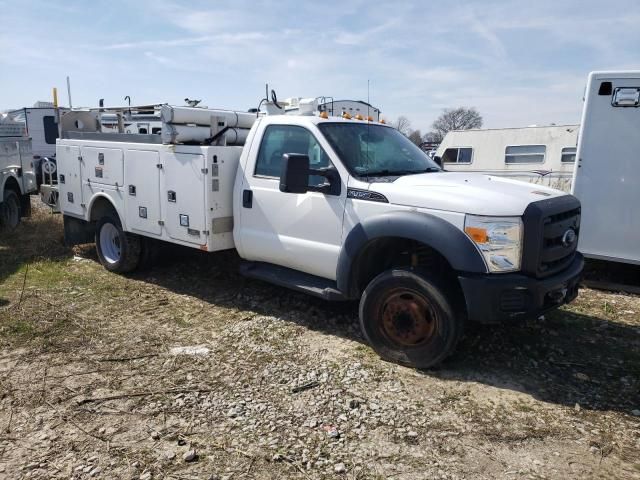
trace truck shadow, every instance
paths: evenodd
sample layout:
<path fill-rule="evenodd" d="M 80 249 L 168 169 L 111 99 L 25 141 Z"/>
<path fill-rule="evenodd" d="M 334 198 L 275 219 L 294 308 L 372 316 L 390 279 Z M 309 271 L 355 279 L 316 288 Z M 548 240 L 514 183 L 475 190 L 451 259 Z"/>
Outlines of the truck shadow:
<path fill-rule="evenodd" d="M 582 409 L 630 411 L 636 407 L 640 392 L 640 327 L 563 309 L 549 314 L 542 320 L 522 321 L 509 325 L 470 325 L 455 354 L 440 367 L 422 372 L 426 376 L 465 382 L 478 382 L 499 388 L 523 392 L 543 401 L 573 407 L 578 403 Z M 209 254 L 171 247 L 161 261 L 149 271 L 135 274 L 137 278 L 154 283 L 178 293 L 194 296 L 210 303 L 284 319 L 314 330 L 365 344 L 359 330 L 357 302 L 331 303 L 238 275 L 239 258 L 232 252 Z M 383 361 L 371 355 L 374 362 Z"/>

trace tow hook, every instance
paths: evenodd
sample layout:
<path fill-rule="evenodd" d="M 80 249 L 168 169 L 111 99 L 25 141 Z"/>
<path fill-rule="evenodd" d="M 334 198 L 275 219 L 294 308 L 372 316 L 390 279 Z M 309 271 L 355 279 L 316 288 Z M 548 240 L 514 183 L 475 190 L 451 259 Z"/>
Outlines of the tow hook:
<path fill-rule="evenodd" d="M 560 304 L 566 297 L 568 290 L 567 288 L 562 288 L 560 289 L 548 292 L 548 296 L 551 301 L 557 304 Z"/>

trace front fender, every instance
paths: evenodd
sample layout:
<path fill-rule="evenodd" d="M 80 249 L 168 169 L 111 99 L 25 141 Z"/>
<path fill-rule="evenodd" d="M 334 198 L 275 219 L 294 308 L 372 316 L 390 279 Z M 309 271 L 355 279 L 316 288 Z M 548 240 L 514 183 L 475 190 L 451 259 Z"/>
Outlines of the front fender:
<path fill-rule="evenodd" d="M 11 171 L 5 171 L 0 173 L 0 201 L 2 200 L 2 196 L 4 192 L 7 188 L 9 184 L 14 184 L 17 186 L 19 195 L 25 195 L 24 189 L 22 183 L 18 177 Z"/>
<path fill-rule="evenodd" d="M 339 290 L 346 293 L 351 294 L 352 278 L 354 262 L 362 248 L 373 239 L 385 237 L 395 237 L 413 240 L 429 246 L 439 253 L 446 259 L 453 269 L 459 272 L 476 273 L 487 273 L 487 268 L 483 258 L 471 240 L 459 229 L 447 221 L 430 214 L 412 211 L 391 211 L 368 218 L 354 227 L 348 234 L 343 244 L 338 261 L 336 281 Z"/>

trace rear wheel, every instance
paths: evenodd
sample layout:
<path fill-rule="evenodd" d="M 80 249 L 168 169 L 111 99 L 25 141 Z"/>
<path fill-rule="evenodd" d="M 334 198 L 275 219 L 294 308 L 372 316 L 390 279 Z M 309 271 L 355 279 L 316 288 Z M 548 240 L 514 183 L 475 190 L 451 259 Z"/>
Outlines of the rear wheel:
<path fill-rule="evenodd" d="M 389 361 L 416 368 L 427 368 L 438 364 L 453 352 L 462 332 L 463 316 L 456 312 L 449 297 L 439 283 L 425 275 L 408 270 L 390 270 L 379 275 L 371 281 L 365 290 L 360 302 L 360 323 L 364 336 L 380 356 Z"/>
<path fill-rule="evenodd" d="M 136 269 L 140 261 L 141 247 L 140 236 L 124 232 L 117 216 L 108 215 L 103 217 L 97 222 L 95 239 L 98 256 L 101 263 L 107 270 L 119 273 L 125 273 Z"/>
<path fill-rule="evenodd" d="M 20 199 L 18 195 L 15 191 L 8 189 L 4 191 L 2 203 L 0 205 L 0 227 L 10 231 L 15 229 L 20 224 Z"/>

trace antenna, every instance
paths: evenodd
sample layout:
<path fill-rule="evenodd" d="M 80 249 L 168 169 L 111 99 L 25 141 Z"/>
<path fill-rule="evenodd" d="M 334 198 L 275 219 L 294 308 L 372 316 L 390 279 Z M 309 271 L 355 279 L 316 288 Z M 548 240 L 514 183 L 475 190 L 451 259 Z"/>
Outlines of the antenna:
<path fill-rule="evenodd" d="M 367 79 L 367 117 L 369 117 L 370 111 L 370 81 L 371 80 Z"/>
<path fill-rule="evenodd" d="M 370 81 L 371 80 L 367 79 L 367 133 L 366 152 L 367 172 L 368 174 L 370 166 L 369 153 L 369 148 L 370 134 L 371 122 L 369 121 L 370 111 Z"/>
<path fill-rule="evenodd" d="M 69 107 L 71 110 L 72 106 L 71 90 L 70 83 L 70 79 L 68 75 L 66 78 L 66 79 L 68 95 Z"/>

